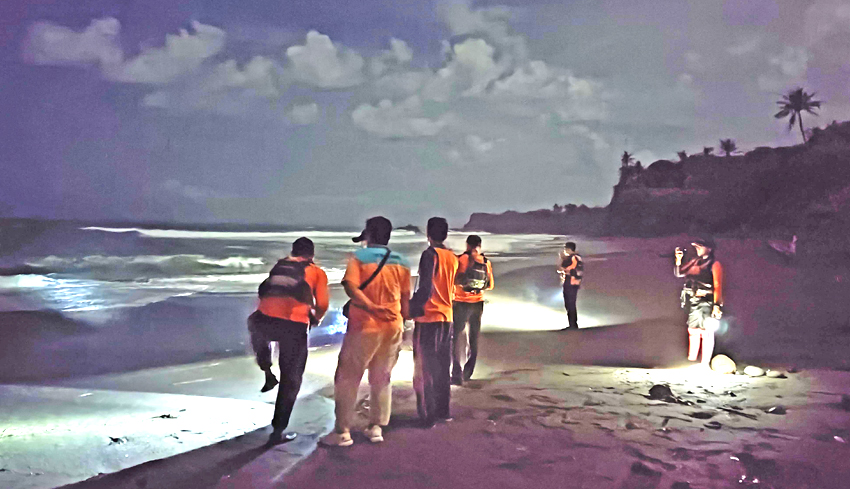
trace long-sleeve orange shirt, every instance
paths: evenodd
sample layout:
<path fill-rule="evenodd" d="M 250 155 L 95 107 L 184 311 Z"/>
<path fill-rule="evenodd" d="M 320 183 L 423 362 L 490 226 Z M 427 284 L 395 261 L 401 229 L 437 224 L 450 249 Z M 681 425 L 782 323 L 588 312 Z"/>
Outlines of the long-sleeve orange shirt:
<path fill-rule="evenodd" d="M 419 265 L 419 280 L 418 287 L 410 301 L 411 311 L 415 321 L 420 323 L 443 322 L 451 322 L 453 318 L 453 312 L 452 308 L 455 289 L 455 278 L 458 260 L 455 254 L 450 250 L 442 246 L 432 246 L 425 250 L 421 257 Z"/>

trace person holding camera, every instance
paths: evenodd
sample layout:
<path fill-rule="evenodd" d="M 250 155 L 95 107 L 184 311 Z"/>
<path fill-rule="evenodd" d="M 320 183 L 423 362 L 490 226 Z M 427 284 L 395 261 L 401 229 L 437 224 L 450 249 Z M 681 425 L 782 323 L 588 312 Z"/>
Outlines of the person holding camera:
<path fill-rule="evenodd" d="M 576 243 L 572 242 L 567 242 L 558 257 L 558 272 L 563 288 L 563 295 L 569 323 L 567 327 L 562 329 L 562 331 L 573 330 L 578 330 L 577 317 L 577 294 L 583 278 L 583 262 L 582 258 L 576 251 Z"/>
<path fill-rule="evenodd" d="M 702 352 L 701 365 L 708 367 L 712 357 L 718 320 L 722 317 L 723 297 L 723 268 L 714 255 L 716 244 L 711 239 L 699 239 L 691 243 L 697 255 L 683 264 L 685 250 L 677 247 L 674 254 L 675 258 L 674 275 L 680 278 L 688 278 L 681 293 L 682 305 L 687 311 L 687 324 L 689 336 L 689 344 L 688 357 L 689 361 L 696 361 L 701 348 Z"/>

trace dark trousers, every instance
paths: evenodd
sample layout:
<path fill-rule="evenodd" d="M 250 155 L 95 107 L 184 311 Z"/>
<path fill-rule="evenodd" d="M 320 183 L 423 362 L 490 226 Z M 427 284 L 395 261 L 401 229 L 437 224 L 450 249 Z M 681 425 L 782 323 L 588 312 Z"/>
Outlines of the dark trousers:
<path fill-rule="evenodd" d="M 576 302 L 577 296 L 580 286 L 576 285 L 570 285 L 569 276 L 563 286 L 563 292 L 565 307 L 568 314 L 569 327 L 578 329 L 577 318 L 577 313 Z"/>
<path fill-rule="evenodd" d="M 302 381 L 307 359 L 307 331 L 309 325 L 267 316 L 259 312 L 254 312 L 248 319 L 248 327 L 250 334 L 252 346 L 256 356 L 257 362 L 261 369 L 266 370 L 270 369 L 272 363 L 270 341 L 277 341 L 279 345 L 279 363 L 281 375 L 272 423 L 273 430 L 282 431 L 287 427 Z"/>
<path fill-rule="evenodd" d="M 446 322 L 421 323 L 417 322 L 414 327 L 413 340 L 414 368 L 414 389 L 416 393 L 418 414 L 423 421 L 431 423 L 438 419 L 446 419 L 450 417 L 450 376 L 452 336 L 452 323 Z"/>
<path fill-rule="evenodd" d="M 478 341 L 481 325 L 484 302 L 480 301 L 475 303 L 453 302 L 453 319 L 452 373 L 451 378 L 455 380 L 467 380 L 471 379 L 476 363 L 478 351 Z M 463 332 L 468 325 L 469 352 L 465 364 L 461 365 L 459 352 L 457 345 Z"/>

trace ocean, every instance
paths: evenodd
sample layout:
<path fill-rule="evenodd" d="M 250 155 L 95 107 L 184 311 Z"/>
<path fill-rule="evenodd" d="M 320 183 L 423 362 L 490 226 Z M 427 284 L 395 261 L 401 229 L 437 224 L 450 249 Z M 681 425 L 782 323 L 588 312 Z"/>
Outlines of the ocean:
<path fill-rule="evenodd" d="M 253 226 L 186 226 L 182 227 L 133 225 L 111 227 L 89 223 L 28 220 L 0 220 L 0 311 L 50 310 L 70 314 L 139 307 L 178 297 L 229 295 L 252 296 L 276 260 L 287 255 L 293 241 L 302 235 L 312 239 L 316 247 L 316 263 L 325 270 L 332 286 L 340 283 L 348 256 L 358 246 L 349 239 L 360 232 L 356 229 L 344 230 L 276 228 Z M 557 237 L 545 235 L 489 235 L 482 232 L 488 256 L 497 261 L 522 260 L 549 246 Z M 406 230 L 395 230 L 389 246 L 407 257 L 415 274 L 419 255 L 427 245 L 424 235 Z M 459 253 L 464 250 L 464 241 L 468 233 L 452 232 L 446 244 Z"/>

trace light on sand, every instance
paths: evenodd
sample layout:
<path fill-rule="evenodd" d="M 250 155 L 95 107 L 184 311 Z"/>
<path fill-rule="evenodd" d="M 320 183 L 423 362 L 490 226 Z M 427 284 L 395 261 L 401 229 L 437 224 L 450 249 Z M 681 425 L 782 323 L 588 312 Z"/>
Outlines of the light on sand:
<path fill-rule="evenodd" d="M 488 302 L 485 307 L 482 322 L 483 328 L 487 331 L 552 331 L 559 330 L 567 326 L 567 316 L 565 311 L 555 309 L 531 302 L 522 301 L 511 299 L 496 298 Z M 599 326 L 600 322 L 596 318 L 583 314 L 579 311 L 579 323 L 582 328 Z"/>
<path fill-rule="evenodd" d="M 649 381 L 655 384 L 687 385 L 691 384 L 708 385 L 715 387 L 730 387 L 754 380 L 745 376 L 715 373 L 709 366 L 698 363 L 681 367 L 665 369 L 653 369 L 631 368 L 617 370 L 616 375 L 628 381 Z"/>

